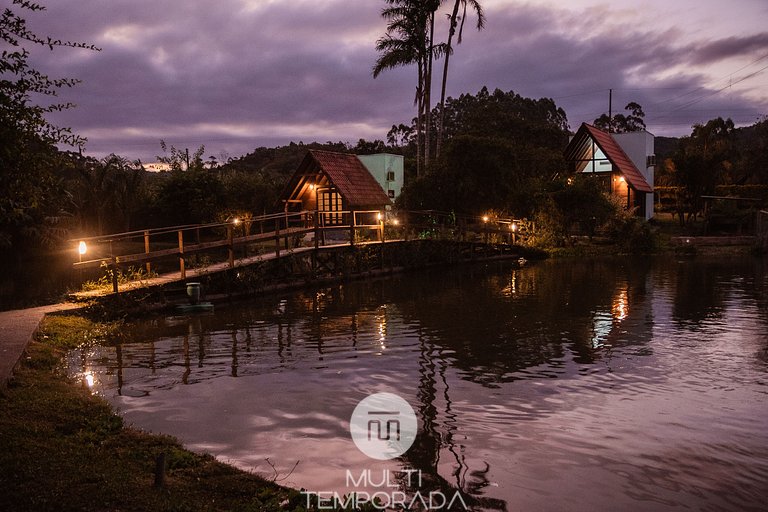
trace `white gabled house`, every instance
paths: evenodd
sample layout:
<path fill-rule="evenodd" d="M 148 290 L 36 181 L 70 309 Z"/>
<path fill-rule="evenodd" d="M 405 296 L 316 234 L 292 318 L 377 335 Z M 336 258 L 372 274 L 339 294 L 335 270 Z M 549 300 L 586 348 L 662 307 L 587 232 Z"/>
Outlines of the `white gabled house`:
<path fill-rule="evenodd" d="M 604 183 L 605 191 L 624 200 L 627 208 L 635 208 L 636 214 L 647 220 L 653 218 L 654 196 L 653 192 L 655 163 L 654 144 L 654 136 L 646 131 L 617 134 L 609 133 L 584 122 L 569 143 L 564 154 L 570 172 L 590 174 Z"/>

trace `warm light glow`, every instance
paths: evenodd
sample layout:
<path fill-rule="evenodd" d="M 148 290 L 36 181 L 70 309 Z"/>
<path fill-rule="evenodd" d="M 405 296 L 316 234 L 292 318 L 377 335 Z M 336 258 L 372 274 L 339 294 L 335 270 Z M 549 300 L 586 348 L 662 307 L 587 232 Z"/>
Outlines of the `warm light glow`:
<path fill-rule="evenodd" d="M 622 176 L 619 177 L 619 182 L 625 182 L 625 178 Z"/>
<path fill-rule="evenodd" d="M 629 308 L 628 295 L 627 290 L 620 290 L 616 297 L 614 298 L 612 306 L 612 314 L 614 318 L 618 321 L 622 321 L 628 316 Z"/>
<path fill-rule="evenodd" d="M 486 215 L 482 217 L 483 222 L 487 222 L 486 223 L 489 221 L 489 217 Z"/>
<path fill-rule="evenodd" d="M 309 184 L 309 188 L 311 192 L 312 191 L 315 189 L 315 185 L 313 184 Z"/>
<path fill-rule="evenodd" d="M 380 221 L 382 220 L 382 215 L 381 213 L 377 213 L 377 220 Z"/>
<path fill-rule="evenodd" d="M 86 254 L 87 250 L 87 246 L 85 241 L 80 241 L 78 245 L 78 252 L 81 256 L 82 255 Z"/>
<path fill-rule="evenodd" d="M 384 314 L 379 316 L 377 324 L 378 330 L 378 340 L 381 348 L 386 350 L 387 326 L 387 322 L 386 315 Z"/>
<path fill-rule="evenodd" d="M 510 229 L 514 232 L 516 231 L 517 227 L 516 223 L 513 222 L 510 227 Z"/>
<path fill-rule="evenodd" d="M 94 386 L 95 380 L 93 374 L 89 371 L 84 374 L 84 379 L 86 383 L 89 388 Z"/>
<path fill-rule="evenodd" d="M 393 219 L 392 222 L 395 225 L 399 225 L 399 220 L 397 219 Z"/>
<path fill-rule="evenodd" d="M 234 218 L 233 220 L 233 224 L 236 225 L 238 225 L 240 223 L 240 219 L 238 218 Z"/>

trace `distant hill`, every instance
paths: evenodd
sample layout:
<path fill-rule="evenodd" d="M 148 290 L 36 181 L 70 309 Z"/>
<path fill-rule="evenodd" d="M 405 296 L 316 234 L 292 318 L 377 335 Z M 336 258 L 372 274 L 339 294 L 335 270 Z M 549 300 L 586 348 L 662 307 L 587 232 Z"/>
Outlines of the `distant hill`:
<path fill-rule="evenodd" d="M 289 145 L 272 148 L 260 147 L 241 157 L 233 159 L 218 168 L 223 171 L 231 170 L 263 173 L 265 176 L 283 181 L 296 170 L 309 149 L 320 149 L 341 152 L 351 152 L 346 143 L 340 142 L 335 143 L 329 142 L 323 144 L 315 142 L 307 144 L 291 142 Z"/>

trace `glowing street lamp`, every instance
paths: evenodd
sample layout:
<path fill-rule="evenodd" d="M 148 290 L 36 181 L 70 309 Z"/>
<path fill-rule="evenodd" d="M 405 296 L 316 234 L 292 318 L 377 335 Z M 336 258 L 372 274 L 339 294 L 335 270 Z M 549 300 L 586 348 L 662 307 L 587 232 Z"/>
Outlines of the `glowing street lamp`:
<path fill-rule="evenodd" d="M 489 217 L 486 215 L 485 214 L 482 218 L 483 222 L 486 223 L 489 221 Z"/>
<path fill-rule="evenodd" d="M 78 246 L 79 261 L 82 262 L 82 256 L 86 254 L 87 250 L 87 245 L 85 241 L 79 241 Z"/>

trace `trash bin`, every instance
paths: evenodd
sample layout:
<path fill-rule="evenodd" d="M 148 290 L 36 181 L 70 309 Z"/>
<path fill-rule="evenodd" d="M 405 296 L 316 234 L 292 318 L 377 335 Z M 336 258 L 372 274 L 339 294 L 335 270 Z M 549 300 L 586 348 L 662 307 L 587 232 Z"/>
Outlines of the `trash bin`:
<path fill-rule="evenodd" d="M 199 303 L 201 294 L 201 283 L 197 282 L 189 282 L 186 286 L 186 290 L 191 304 L 195 305 Z"/>

